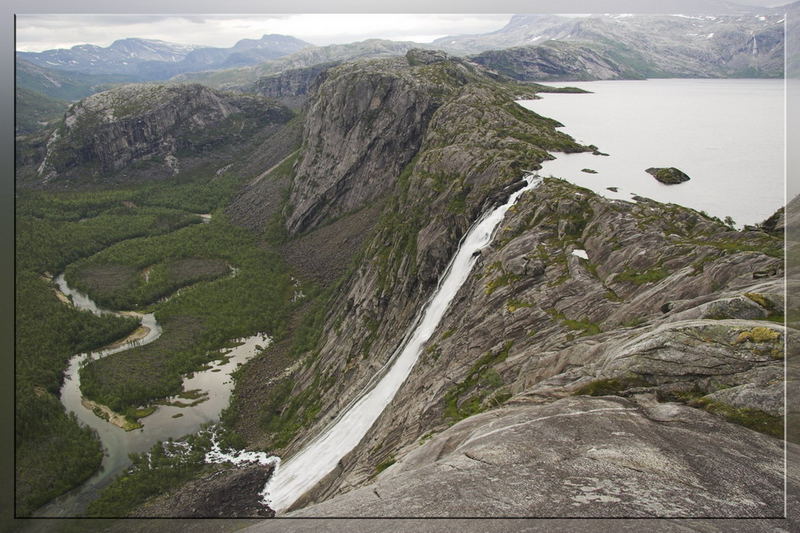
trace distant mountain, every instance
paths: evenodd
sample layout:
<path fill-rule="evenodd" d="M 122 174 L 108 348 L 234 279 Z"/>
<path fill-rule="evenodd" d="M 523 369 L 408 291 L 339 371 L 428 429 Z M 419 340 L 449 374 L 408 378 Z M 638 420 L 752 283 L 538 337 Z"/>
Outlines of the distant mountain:
<path fill-rule="evenodd" d="M 800 78 L 800 0 L 783 7 L 788 17 L 787 24 L 787 76 L 795 79 Z"/>
<path fill-rule="evenodd" d="M 564 17 L 549 15 L 516 15 L 502 30 L 479 36 L 468 36 L 439 39 L 433 44 L 455 53 L 474 52 L 541 45 L 549 41 L 576 43 L 589 47 L 638 76 L 653 77 L 778 77 L 783 75 L 784 33 L 782 13 L 761 15 L 702 15 L 602 15 L 583 17 Z M 489 58 L 477 56 L 478 61 L 492 68 L 509 61 L 508 54 L 495 54 Z M 518 72 L 516 77 L 522 79 L 545 79 L 526 76 L 525 72 Z M 542 50 L 528 49 L 528 54 L 540 54 Z M 518 58 L 523 53 L 516 49 L 512 54 Z"/>
<path fill-rule="evenodd" d="M 75 46 L 69 49 L 60 49 L 41 52 L 17 52 L 17 57 L 40 67 L 91 74 L 119 74 L 133 76 L 139 81 L 160 80 L 185 72 L 251 65 L 290 54 L 311 45 L 293 37 L 281 35 L 265 35 L 260 39 L 243 39 L 230 48 L 220 48 L 178 44 L 163 41 L 133 38 L 118 40 L 106 48 L 88 44 Z"/>
<path fill-rule="evenodd" d="M 309 47 L 289 55 L 273 60 L 266 61 L 256 66 L 215 71 L 186 73 L 176 76 L 172 81 L 182 82 L 189 81 L 202 83 L 209 86 L 219 88 L 239 88 L 253 83 L 262 77 L 293 69 L 300 69 L 316 65 L 360 59 L 403 55 L 413 48 L 420 48 L 419 44 L 408 41 L 396 41 L 377 39 L 371 39 L 363 41 L 345 44 L 338 44 L 319 47 Z"/>
<path fill-rule="evenodd" d="M 78 45 L 68 49 L 57 49 L 40 52 L 17 52 L 17 57 L 42 67 L 96 74 L 137 74 L 139 64 L 149 61 L 171 63 L 183 61 L 190 52 L 201 47 L 193 45 L 184 45 L 157 40 L 130 38 L 115 41 L 108 47 L 102 47 L 90 44 Z"/>
<path fill-rule="evenodd" d="M 590 46 L 573 43 L 554 41 L 548 41 L 540 45 L 487 51 L 470 57 L 471 60 L 512 78 L 523 81 L 577 81 L 627 79 L 643 78 L 644 76 L 623 62 L 616 61 L 607 54 Z"/>
<path fill-rule="evenodd" d="M 89 74 L 59 70 L 39 66 L 17 57 L 15 63 L 16 87 L 28 89 L 52 98 L 69 101 L 75 101 L 95 93 L 106 89 L 115 84 L 132 82 L 136 80 L 134 76 L 115 74 Z"/>

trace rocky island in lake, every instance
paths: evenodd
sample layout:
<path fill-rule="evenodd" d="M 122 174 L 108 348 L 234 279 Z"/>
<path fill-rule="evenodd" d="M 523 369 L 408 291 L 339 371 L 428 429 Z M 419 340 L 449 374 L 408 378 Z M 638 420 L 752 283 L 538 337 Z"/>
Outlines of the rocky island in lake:
<path fill-rule="evenodd" d="M 657 180 L 662 183 L 669 185 L 679 184 L 690 180 L 690 177 L 680 170 L 674 167 L 659 168 L 651 167 L 645 170 Z"/>

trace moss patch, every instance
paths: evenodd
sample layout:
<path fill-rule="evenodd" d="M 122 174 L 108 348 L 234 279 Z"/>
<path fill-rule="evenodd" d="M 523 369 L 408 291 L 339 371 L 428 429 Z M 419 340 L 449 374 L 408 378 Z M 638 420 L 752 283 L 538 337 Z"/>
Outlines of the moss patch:
<path fill-rule="evenodd" d="M 746 342 L 775 342 L 780 338 L 781 334 L 773 329 L 759 326 L 742 332 L 739 334 L 733 344 L 740 344 Z"/>
<path fill-rule="evenodd" d="M 509 341 L 504 344 L 503 348 L 496 352 L 490 352 L 480 358 L 470 369 L 465 379 L 460 383 L 448 390 L 444 397 L 444 416 L 453 423 L 473 415 L 484 411 L 493 405 L 500 405 L 511 396 L 499 394 L 504 383 L 501 377 L 493 367 L 507 358 L 511 347 L 513 343 Z"/>
<path fill-rule="evenodd" d="M 382 472 L 392 465 L 396 463 L 396 459 L 393 454 L 386 459 L 377 465 L 376 464 L 375 471 L 376 475 Z"/>
<path fill-rule="evenodd" d="M 520 300 L 514 299 L 510 299 L 506 304 L 506 309 L 510 312 L 514 312 L 522 308 L 528 308 L 532 307 L 532 304 Z"/>
<path fill-rule="evenodd" d="M 602 396 L 611 395 L 616 395 L 628 389 L 632 388 L 648 386 L 649 382 L 637 375 L 617 378 L 595 380 L 577 389 L 574 393 L 576 395 Z"/>
<path fill-rule="evenodd" d="M 779 438 L 783 438 L 784 434 L 784 421 L 782 417 L 771 415 L 761 410 L 748 408 L 739 408 L 703 397 L 690 400 L 687 405 L 700 408 L 716 415 L 721 416 L 730 422 L 735 423 L 756 431 Z"/>
<path fill-rule="evenodd" d="M 615 281 L 628 282 L 638 285 L 642 285 L 646 283 L 655 283 L 665 278 L 670 274 L 662 267 L 656 267 L 640 272 L 631 268 L 627 268 L 621 272 L 616 276 Z"/>

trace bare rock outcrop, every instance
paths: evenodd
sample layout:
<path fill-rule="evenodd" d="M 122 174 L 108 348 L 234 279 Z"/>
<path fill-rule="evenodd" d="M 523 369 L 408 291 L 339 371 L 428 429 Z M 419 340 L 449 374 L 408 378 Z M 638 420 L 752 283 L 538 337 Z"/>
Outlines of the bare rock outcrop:
<path fill-rule="evenodd" d="M 128 85 L 90 96 L 69 108 L 62 123 L 48 137 L 44 158 L 37 164 L 36 175 L 45 183 L 75 176 L 107 176 L 123 170 L 137 171 L 137 167 L 145 167 L 150 174 L 167 176 L 179 172 L 184 159 L 201 156 L 221 146 L 245 139 L 265 126 L 283 124 L 293 117 L 291 111 L 273 101 L 250 95 L 234 95 L 219 92 L 200 85 L 167 86 L 155 85 Z"/>
<path fill-rule="evenodd" d="M 783 513 L 783 447 L 780 441 L 724 422 L 698 410 L 678 404 L 640 402 L 612 397 L 570 397 L 545 405 L 518 404 L 468 418 L 418 446 L 366 486 L 286 515 L 294 517 L 356 516 L 379 517 L 515 517 L 690 517 L 773 518 Z"/>

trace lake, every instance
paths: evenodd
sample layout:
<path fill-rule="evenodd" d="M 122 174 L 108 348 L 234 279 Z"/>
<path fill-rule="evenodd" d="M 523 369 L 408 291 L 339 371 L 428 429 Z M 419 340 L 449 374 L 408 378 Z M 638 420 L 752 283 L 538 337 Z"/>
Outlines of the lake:
<path fill-rule="evenodd" d="M 721 218 L 731 216 L 738 225 L 761 223 L 785 203 L 784 157 L 784 80 L 738 79 L 656 79 L 628 81 L 565 82 L 556 85 L 577 87 L 593 92 L 589 94 L 540 94 L 541 99 L 520 101 L 521 105 L 541 115 L 555 119 L 564 125 L 563 131 L 582 143 L 595 145 L 609 157 L 590 154 L 554 154 L 558 158 L 544 163 L 541 175 L 560 177 L 608 197 L 628 200 L 637 195 L 693 208 Z M 675 185 L 663 185 L 644 171 L 650 167 L 677 167 L 691 177 L 690 181 Z M 582 172 L 584 168 L 595 170 L 597 174 Z M 618 187 L 618 192 L 609 191 L 606 187 Z"/>

